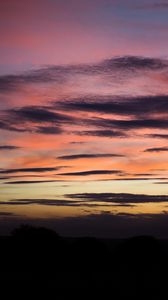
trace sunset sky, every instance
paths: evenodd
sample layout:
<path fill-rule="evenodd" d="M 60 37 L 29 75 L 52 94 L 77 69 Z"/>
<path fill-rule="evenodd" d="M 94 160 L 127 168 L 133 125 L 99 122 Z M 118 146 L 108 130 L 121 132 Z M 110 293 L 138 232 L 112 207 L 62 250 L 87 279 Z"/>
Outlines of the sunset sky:
<path fill-rule="evenodd" d="M 168 1 L 136 0 L 6 0 L 0 2 L 0 34 L 1 38 L 0 49 L 0 233 L 5 233 L 18 224 L 23 223 L 39 224 L 53 228 L 63 235 L 87 235 L 121 237 L 136 234 L 152 234 L 163 237 L 168 237 L 168 175 L 168 23 Z"/>

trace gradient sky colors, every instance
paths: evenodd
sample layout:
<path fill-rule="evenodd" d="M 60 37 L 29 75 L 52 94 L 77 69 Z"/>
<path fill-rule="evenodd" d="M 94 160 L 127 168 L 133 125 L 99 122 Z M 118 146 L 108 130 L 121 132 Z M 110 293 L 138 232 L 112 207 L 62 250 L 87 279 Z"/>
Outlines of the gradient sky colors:
<path fill-rule="evenodd" d="M 69 0 L 26 1 L 7 0 L 0 3 L 1 42 L 0 47 L 0 219 L 1 233 L 21 222 L 39 222 L 59 230 L 62 234 L 79 235 L 88 235 L 115 236 L 119 237 L 129 235 L 136 231 L 136 225 L 140 233 L 148 233 L 166 236 L 168 197 L 168 61 L 167 53 L 168 45 L 167 37 L 168 25 L 168 1 L 102 0 L 85 1 Z M 150 231 L 155 221 L 157 225 L 154 231 Z M 93 230 L 88 229 L 87 221 Z M 70 223 L 75 225 L 68 228 Z"/>

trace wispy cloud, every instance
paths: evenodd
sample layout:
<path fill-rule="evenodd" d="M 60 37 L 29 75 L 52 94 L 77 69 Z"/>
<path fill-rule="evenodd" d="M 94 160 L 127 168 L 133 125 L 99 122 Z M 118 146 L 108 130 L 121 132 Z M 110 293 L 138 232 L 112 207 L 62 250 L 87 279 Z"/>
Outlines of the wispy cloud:
<path fill-rule="evenodd" d="M 157 134 L 153 133 L 155 134 L 147 134 L 143 136 L 145 137 L 146 135 L 146 137 L 160 139 L 168 139 L 168 134 Z"/>
<path fill-rule="evenodd" d="M 82 199 L 86 201 L 108 202 L 121 203 L 151 203 L 168 202 L 168 196 L 160 195 L 155 195 L 135 194 L 131 194 L 123 193 L 119 194 L 115 193 L 82 193 L 80 194 L 71 194 L 65 195 L 68 197 L 74 199 Z"/>
<path fill-rule="evenodd" d="M 8 206 L 9 205 L 13 206 L 18 205 L 35 205 L 56 206 L 74 206 L 78 207 L 83 206 L 87 207 L 114 206 L 126 206 L 130 205 L 130 206 L 142 203 L 157 203 L 168 202 L 168 196 L 160 195 L 149 195 L 141 194 L 113 193 L 82 193 L 78 194 L 66 194 L 63 199 L 49 199 L 45 198 L 39 199 L 17 199 L 13 200 L 13 199 L 6 201 L 0 201 L 0 205 Z"/>
<path fill-rule="evenodd" d="M 123 174 L 123 172 L 119 170 L 89 170 L 85 171 L 75 172 L 59 173 L 58 175 L 71 176 L 83 176 L 98 175 L 107 175 L 111 174 L 115 175 L 119 175 Z"/>
<path fill-rule="evenodd" d="M 73 160 L 85 158 L 87 159 L 88 158 L 101 158 L 116 157 L 124 157 L 124 155 L 118 154 L 113 154 L 115 153 L 111 154 L 103 153 L 104 154 L 100 153 L 97 153 L 93 154 L 79 154 L 69 155 L 65 155 L 57 157 L 58 159 L 65 160 Z"/>
<path fill-rule="evenodd" d="M 143 151 L 145 152 L 168 152 L 168 147 L 156 147 L 152 148 L 148 148 Z"/>
<path fill-rule="evenodd" d="M 103 118 L 95 118 L 93 119 L 87 120 L 87 123 L 91 125 L 106 128 L 108 128 L 120 130 L 126 130 L 141 129 L 145 128 L 154 129 L 167 129 L 168 127 L 168 121 L 163 119 L 142 119 L 128 120 L 124 120 L 122 119 L 118 120 Z"/>
<path fill-rule="evenodd" d="M 49 183 L 60 182 L 57 180 L 26 180 L 28 181 L 23 180 L 21 181 L 12 181 L 4 182 L 4 184 L 20 185 L 23 184 L 36 184 Z"/>
<path fill-rule="evenodd" d="M 3 150 L 1 151 L 6 150 L 16 150 L 22 148 L 17 146 L 11 145 L 0 145 L 0 150 Z"/>
<path fill-rule="evenodd" d="M 52 122 L 56 123 L 73 121 L 71 120 L 73 119 L 69 116 L 54 112 L 50 111 L 49 110 L 47 107 L 41 107 L 31 106 L 27 106 L 29 107 L 24 107 L 16 109 L 12 109 L 7 112 L 8 114 L 9 112 L 10 117 L 17 118 L 21 118 L 21 120 L 28 121 L 36 122 L 41 123 Z"/>
<path fill-rule="evenodd" d="M 23 106 L 25 107 L 9 109 L 5 111 L 1 111 L 0 117 L 1 115 L 0 129 L 11 131 L 22 132 L 38 133 L 45 134 L 60 134 L 64 131 L 60 126 L 67 124 L 73 124 L 74 118 L 69 115 L 55 112 L 51 111 L 48 107 L 32 106 Z"/>
<path fill-rule="evenodd" d="M 33 168 L 21 168 L 15 169 L 17 168 L 9 169 L 0 169 L 0 174 L 6 174 L 21 173 L 31 173 L 36 172 L 37 174 L 37 172 L 41 173 L 46 172 L 59 170 L 62 167 L 35 167 Z"/>
<path fill-rule="evenodd" d="M 123 57 L 116 57 L 102 61 L 96 64 L 65 65 L 66 66 L 52 65 L 47 67 L 43 67 L 40 69 L 34 70 L 17 75 L 10 75 L 0 76 L 0 91 L 3 93 L 8 93 L 12 91 L 15 91 L 25 86 L 28 86 L 33 84 L 37 85 L 42 83 L 43 84 L 53 83 L 58 84 L 64 84 L 71 80 L 72 76 L 90 75 L 95 76 L 100 75 L 98 76 L 111 75 L 116 82 L 122 78 L 122 73 L 126 71 L 127 77 L 131 76 L 138 71 L 142 72 L 150 70 L 154 71 L 158 71 L 166 69 L 168 65 L 167 61 L 163 59 L 143 57 L 139 56 L 127 56 Z"/>
<path fill-rule="evenodd" d="M 127 137 L 127 133 L 126 133 L 122 131 L 116 130 L 103 129 L 101 130 L 84 130 L 73 132 L 75 133 L 82 136 L 95 136 L 99 137 L 114 138 L 122 138 Z"/>
<path fill-rule="evenodd" d="M 86 97 L 78 98 L 72 100 L 57 102 L 56 105 L 68 110 L 75 111 L 73 110 L 81 111 L 94 112 L 102 114 L 102 113 L 107 114 L 113 114 L 129 116 L 139 116 L 139 114 L 145 114 L 145 117 L 149 115 L 163 113 L 168 112 L 168 95 L 146 96 L 129 97 L 123 96 L 122 97 L 95 95 L 96 96 L 91 95 Z"/>
<path fill-rule="evenodd" d="M 81 200 L 68 200 L 46 199 L 17 199 L 19 200 L 1 201 L 0 200 L 0 205 L 5 205 L 5 207 L 9 205 L 10 206 L 20 206 L 35 205 L 52 206 L 56 206 L 61 207 L 59 206 L 66 207 L 88 207 L 93 208 L 100 207 L 100 204 L 98 203 L 88 203 L 87 201 Z M 109 208 L 109 205 L 103 204 L 104 207 L 108 206 Z M 116 204 L 111 204 L 111 206 L 116 206 Z M 125 206 L 125 204 L 121 204 L 121 206 Z M 120 204 L 119 205 L 120 207 Z"/>

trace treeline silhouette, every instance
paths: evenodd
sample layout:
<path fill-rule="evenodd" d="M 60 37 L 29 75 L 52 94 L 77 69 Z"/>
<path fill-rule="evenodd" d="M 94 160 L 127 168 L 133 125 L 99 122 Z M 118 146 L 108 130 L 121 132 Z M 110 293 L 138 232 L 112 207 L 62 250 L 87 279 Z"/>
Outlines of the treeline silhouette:
<path fill-rule="evenodd" d="M 61 292 L 61 296 L 67 291 L 75 292 L 79 289 L 85 291 L 89 289 L 97 293 L 111 291 L 112 294 L 116 293 L 122 296 L 130 295 L 131 294 L 135 296 L 141 292 L 146 293 L 155 294 L 165 293 L 164 288 L 167 284 L 168 256 L 168 240 L 158 240 L 150 236 L 140 236 L 127 239 L 111 239 L 81 238 L 67 238 L 59 236 L 56 232 L 46 228 L 38 227 L 34 227 L 27 225 L 23 225 L 17 228 L 7 237 L 0 237 L 0 279 L 1 289 L 4 287 L 12 286 L 13 290 L 23 288 L 30 290 L 34 288 L 39 292 Z"/>

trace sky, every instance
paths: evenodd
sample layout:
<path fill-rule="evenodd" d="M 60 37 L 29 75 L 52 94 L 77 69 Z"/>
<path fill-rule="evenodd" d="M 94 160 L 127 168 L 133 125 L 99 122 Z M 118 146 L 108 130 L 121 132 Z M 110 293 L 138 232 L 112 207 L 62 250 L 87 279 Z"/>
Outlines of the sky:
<path fill-rule="evenodd" d="M 160 237 L 168 237 L 166 230 L 168 223 L 168 130 L 168 42 L 167 38 L 168 24 L 168 1 L 99 0 L 86 1 L 74 0 L 7 0 L 0 2 L 0 34 L 1 38 L 0 51 L 0 233 L 5 234 L 15 227 L 22 223 L 38 224 L 53 228 L 63 235 L 77 236 L 125 237 L 138 234 L 150 234 Z"/>

